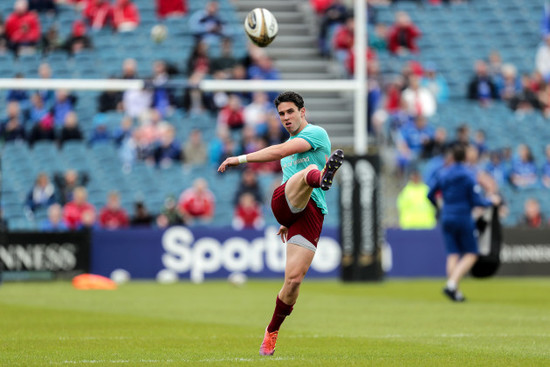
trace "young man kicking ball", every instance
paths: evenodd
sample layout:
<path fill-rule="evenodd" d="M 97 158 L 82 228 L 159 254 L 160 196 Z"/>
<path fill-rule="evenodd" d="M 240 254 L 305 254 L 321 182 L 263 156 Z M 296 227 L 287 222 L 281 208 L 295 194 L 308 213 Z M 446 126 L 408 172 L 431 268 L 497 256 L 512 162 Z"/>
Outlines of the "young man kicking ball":
<path fill-rule="evenodd" d="M 272 199 L 272 209 L 276 219 L 281 225 L 278 234 L 283 242 L 287 244 L 286 253 L 285 279 L 282 288 L 278 294 L 272 318 L 266 329 L 263 341 L 260 348 L 260 355 L 273 355 L 280 327 L 285 318 L 291 313 L 298 297 L 300 285 L 312 262 L 321 232 L 324 216 L 328 212 L 324 192 L 331 187 L 336 172 L 343 162 L 344 156 L 342 150 L 336 150 L 331 154 L 331 144 L 327 133 L 323 128 L 308 123 L 305 116 L 306 112 L 303 99 L 300 95 L 294 92 L 283 92 L 274 101 L 283 125 L 290 135 L 290 139 L 281 144 L 274 145 L 246 155 L 227 158 L 218 168 L 218 172 L 224 172 L 226 168 L 248 162 L 264 162 L 280 160 L 283 173 L 283 183 L 274 191 Z"/>

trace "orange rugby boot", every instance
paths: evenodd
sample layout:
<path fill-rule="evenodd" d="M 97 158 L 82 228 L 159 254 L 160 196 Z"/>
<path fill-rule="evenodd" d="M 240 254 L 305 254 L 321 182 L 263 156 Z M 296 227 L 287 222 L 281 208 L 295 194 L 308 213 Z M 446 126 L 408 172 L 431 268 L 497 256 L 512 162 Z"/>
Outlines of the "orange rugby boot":
<path fill-rule="evenodd" d="M 264 338 L 259 351 L 259 354 L 264 356 L 273 355 L 274 353 L 276 343 L 278 335 L 278 331 L 268 332 L 266 327 Z"/>

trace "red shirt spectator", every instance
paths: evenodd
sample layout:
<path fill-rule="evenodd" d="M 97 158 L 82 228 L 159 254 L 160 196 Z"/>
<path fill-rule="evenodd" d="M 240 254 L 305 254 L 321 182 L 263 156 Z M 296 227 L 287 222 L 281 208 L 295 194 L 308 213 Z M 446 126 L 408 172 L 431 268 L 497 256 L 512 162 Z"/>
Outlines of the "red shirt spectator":
<path fill-rule="evenodd" d="M 7 18 L 5 26 L 5 32 L 9 41 L 15 46 L 34 45 L 39 41 L 41 34 L 40 22 L 37 14 L 33 11 L 28 11 L 28 5 L 26 1 L 22 0 L 16 0 L 14 7 L 14 12 Z"/>
<path fill-rule="evenodd" d="M 116 192 L 112 192 L 108 194 L 107 204 L 102 209 L 100 213 L 99 222 L 101 227 L 107 229 L 116 229 L 128 227 L 129 223 L 128 213 L 120 206 L 120 195 Z"/>
<path fill-rule="evenodd" d="M 75 230 L 80 228 L 82 224 L 82 217 L 84 213 L 89 211 L 95 214 L 95 207 L 87 201 L 87 190 L 83 187 L 76 187 L 73 193 L 74 199 L 66 204 L 63 210 L 63 219 L 68 228 L 72 230 Z"/>
<path fill-rule="evenodd" d="M 89 0 L 83 12 L 84 16 L 88 21 L 90 25 L 93 29 L 100 29 L 112 21 L 112 15 L 113 10 L 108 0 Z"/>
<path fill-rule="evenodd" d="M 157 15 L 160 19 L 171 16 L 181 16 L 185 15 L 188 11 L 187 2 L 186 0 L 156 0 L 157 11 Z"/>
<path fill-rule="evenodd" d="M 421 32 L 412 22 L 408 14 L 402 11 L 396 13 L 396 20 L 389 32 L 388 41 L 388 47 L 389 51 L 395 54 L 402 54 L 408 51 L 415 53 L 419 51 L 418 47 L 416 43 L 416 39 L 421 36 Z"/>
<path fill-rule="evenodd" d="M 139 9 L 129 0 L 117 0 L 116 4 L 113 7 L 113 26 L 116 30 L 120 32 L 131 31 L 135 30 L 139 24 L 140 20 Z"/>
<path fill-rule="evenodd" d="M 245 123 L 244 116 L 244 109 L 241 104 L 240 98 L 237 95 L 233 94 L 229 96 L 228 104 L 220 110 L 218 117 L 218 126 L 226 127 L 232 130 L 237 129 L 242 129 Z"/>
<path fill-rule="evenodd" d="M 264 223 L 263 215 L 261 206 L 255 199 L 253 194 L 249 193 L 244 193 L 239 197 L 239 201 L 235 209 L 233 221 L 233 227 L 239 230 L 244 228 L 249 229 L 259 229 L 263 227 Z"/>
<path fill-rule="evenodd" d="M 194 181 L 193 187 L 190 188 L 184 191 L 181 195 L 178 202 L 178 207 L 184 218 L 186 223 L 190 223 L 195 219 L 209 220 L 213 217 L 215 206 L 215 198 L 211 191 L 208 188 L 207 182 L 203 178 L 199 178 Z"/>

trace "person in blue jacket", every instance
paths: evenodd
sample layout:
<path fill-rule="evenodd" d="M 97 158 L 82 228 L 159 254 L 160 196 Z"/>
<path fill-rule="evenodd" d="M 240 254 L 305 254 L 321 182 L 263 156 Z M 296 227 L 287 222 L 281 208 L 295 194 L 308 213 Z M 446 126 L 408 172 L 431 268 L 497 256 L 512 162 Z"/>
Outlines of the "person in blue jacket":
<path fill-rule="evenodd" d="M 469 271 L 476 262 L 478 257 L 478 248 L 476 238 L 474 234 L 475 226 L 471 211 L 476 207 L 485 207 L 500 203 L 500 197 L 492 195 L 489 201 L 480 195 L 481 190 L 471 170 L 464 164 L 465 158 L 465 147 L 461 144 L 457 144 L 452 147 L 452 161 L 448 166 L 442 169 L 437 177 L 433 182 L 428 193 L 428 198 L 436 207 L 440 207 L 440 226 L 442 230 L 447 253 L 446 269 L 448 278 L 446 286 L 443 291 L 452 301 L 461 302 L 466 299 L 459 289 L 459 282 Z"/>

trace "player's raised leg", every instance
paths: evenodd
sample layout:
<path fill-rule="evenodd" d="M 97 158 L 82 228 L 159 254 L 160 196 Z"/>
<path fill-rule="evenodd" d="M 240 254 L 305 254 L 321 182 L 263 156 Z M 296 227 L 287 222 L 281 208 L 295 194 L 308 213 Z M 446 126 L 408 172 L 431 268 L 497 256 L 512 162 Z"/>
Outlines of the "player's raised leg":
<path fill-rule="evenodd" d="M 285 195 L 293 210 L 299 211 L 305 207 L 309 201 L 313 188 L 320 188 L 326 191 L 331 187 L 336 173 L 343 163 L 344 158 L 344 154 L 341 149 L 337 149 L 329 157 L 322 172 L 314 165 L 310 165 L 294 175 L 287 181 L 285 189 Z"/>

